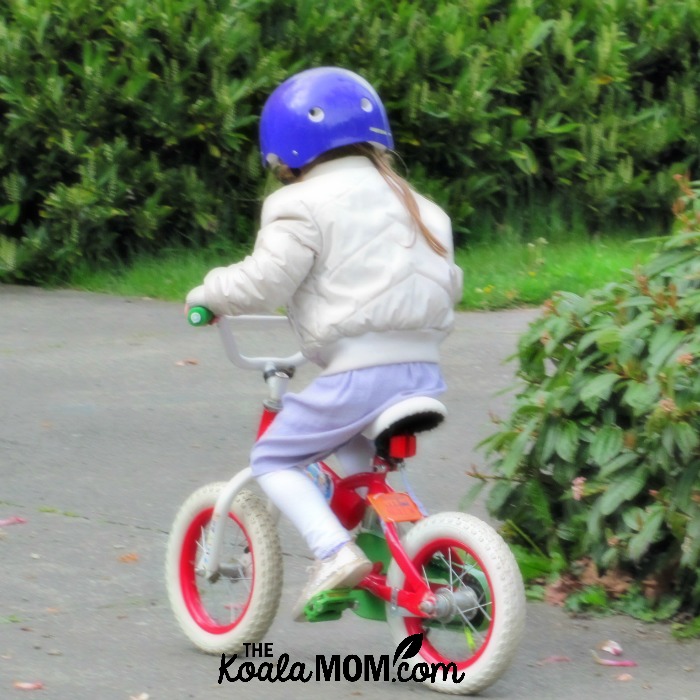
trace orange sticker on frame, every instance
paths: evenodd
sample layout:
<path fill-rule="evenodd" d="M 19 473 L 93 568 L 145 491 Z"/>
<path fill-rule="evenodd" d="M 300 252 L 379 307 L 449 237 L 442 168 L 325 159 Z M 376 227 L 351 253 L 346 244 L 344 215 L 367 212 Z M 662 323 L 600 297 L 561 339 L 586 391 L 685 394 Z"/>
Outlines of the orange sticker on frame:
<path fill-rule="evenodd" d="M 415 503 L 409 495 L 405 493 L 394 492 L 369 495 L 368 499 L 377 513 L 384 521 L 391 522 L 412 522 L 422 519 L 423 516 Z"/>

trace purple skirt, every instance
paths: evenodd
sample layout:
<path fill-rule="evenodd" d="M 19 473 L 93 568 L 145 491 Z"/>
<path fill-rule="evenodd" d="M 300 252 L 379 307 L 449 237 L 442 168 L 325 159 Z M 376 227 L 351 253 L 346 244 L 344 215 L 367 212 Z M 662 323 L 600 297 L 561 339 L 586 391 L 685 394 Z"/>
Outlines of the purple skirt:
<path fill-rule="evenodd" d="M 269 428 L 254 446 L 251 453 L 251 466 L 254 475 L 295 467 L 302 467 L 325 458 L 359 434 L 386 409 L 397 402 L 416 396 L 438 397 L 446 388 L 439 366 L 434 363 L 404 363 L 365 368 L 326 376 L 319 376 L 300 393 L 287 393 L 282 400 L 283 407 Z"/>

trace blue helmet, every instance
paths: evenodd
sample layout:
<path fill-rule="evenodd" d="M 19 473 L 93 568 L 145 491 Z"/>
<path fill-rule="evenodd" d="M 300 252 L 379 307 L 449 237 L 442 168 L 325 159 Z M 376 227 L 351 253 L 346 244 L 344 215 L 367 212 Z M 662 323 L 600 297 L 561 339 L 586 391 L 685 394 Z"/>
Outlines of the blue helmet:
<path fill-rule="evenodd" d="M 376 91 L 365 79 L 348 70 L 335 67 L 320 67 L 301 72 L 284 81 L 269 97 L 263 109 L 260 124 L 260 146 L 263 164 L 269 166 L 281 162 L 292 168 L 300 168 L 309 163 L 326 151 L 350 144 L 368 142 L 383 148 L 393 149 L 394 142 L 385 109 Z"/>

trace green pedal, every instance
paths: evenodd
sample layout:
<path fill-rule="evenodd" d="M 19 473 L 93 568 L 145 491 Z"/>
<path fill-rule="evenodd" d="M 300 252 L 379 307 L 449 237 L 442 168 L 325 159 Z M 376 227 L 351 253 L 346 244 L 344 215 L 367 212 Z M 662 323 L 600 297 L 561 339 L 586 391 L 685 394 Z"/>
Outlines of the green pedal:
<path fill-rule="evenodd" d="M 352 609 L 355 614 L 362 618 L 386 621 L 385 603 L 367 591 L 358 589 L 335 589 L 322 592 L 313 597 L 306 605 L 304 610 L 307 620 L 313 622 L 319 622 L 339 619 L 346 609 Z"/>
<path fill-rule="evenodd" d="M 354 605 L 356 600 L 354 593 L 351 589 L 334 589 L 319 593 L 312 598 L 306 605 L 304 611 L 307 618 L 310 622 L 319 622 L 339 619 L 344 611 Z"/>

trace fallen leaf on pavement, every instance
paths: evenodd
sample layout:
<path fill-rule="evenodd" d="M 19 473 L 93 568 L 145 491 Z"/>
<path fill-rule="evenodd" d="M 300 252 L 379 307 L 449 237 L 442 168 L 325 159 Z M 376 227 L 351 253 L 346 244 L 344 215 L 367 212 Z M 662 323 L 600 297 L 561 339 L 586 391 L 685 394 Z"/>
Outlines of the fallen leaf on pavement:
<path fill-rule="evenodd" d="M 596 663 L 607 666 L 624 667 L 636 667 L 637 663 L 633 661 L 629 660 L 619 659 L 609 659 L 601 658 L 594 650 L 590 650 L 593 656 Z"/>
<path fill-rule="evenodd" d="M 620 644 L 612 640 L 608 640 L 601 643 L 598 647 L 601 650 L 616 656 L 622 655 L 623 650 Z"/>
<path fill-rule="evenodd" d="M 18 681 L 14 683 L 13 687 L 17 689 L 24 690 L 33 690 L 44 689 L 44 684 L 40 682 L 20 682 Z"/>
<path fill-rule="evenodd" d="M 119 557 L 119 561 L 123 563 L 136 563 L 139 559 L 139 554 L 132 552 L 123 555 Z"/>
<path fill-rule="evenodd" d="M 552 663 L 569 662 L 572 660 L 566 656 L 562 656 L 552 655 L 554 656 L 549 656 L 537 662 L 537 665 L 542 665 Z"/>
<path fill-rule="evenodd" d="M 0 520 L 0 527 L 2 527 L 17 524 L 22 524 L 27 522 L 26 519 L 19 516 L 11 516 Z"/>

